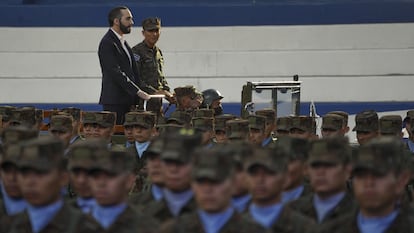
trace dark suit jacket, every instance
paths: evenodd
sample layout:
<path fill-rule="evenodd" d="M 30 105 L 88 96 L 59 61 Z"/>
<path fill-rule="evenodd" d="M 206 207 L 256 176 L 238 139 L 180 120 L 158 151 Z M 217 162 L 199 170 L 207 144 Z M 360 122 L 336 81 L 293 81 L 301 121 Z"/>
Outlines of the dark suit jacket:
<path fill-rule="evenodd" d="M 140 86 L 139 80 L 138 69 L 133 57 L 131 48 L 126 42 L 126 46 L 130 54 L 130 58 L 132 62 L 132 67 L 128 56 L 122 46 L 120 41 L 114 32 L 110 28 L 100 42 L 98 52 L 102 73 L 102 86 L 99 104 L 116 105 L 135 105 L 138 99 L 136 94 L 138 90 L 136 87 L 127 81 L 127 76 L 133 82 L 139 86 Z"/>

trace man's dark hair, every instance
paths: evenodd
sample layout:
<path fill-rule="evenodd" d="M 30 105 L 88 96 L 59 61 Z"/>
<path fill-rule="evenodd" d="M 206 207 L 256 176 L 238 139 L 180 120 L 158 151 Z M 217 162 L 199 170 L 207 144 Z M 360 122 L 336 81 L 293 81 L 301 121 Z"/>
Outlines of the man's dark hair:
<path fill-rule="evenodd" d="M 113 25 L 114 19 L 119 18 L 119 20 L 122 16 L 121 10 L 127 10 L 129 9 L 125 6 L 119 6 L 114 8 L 109 12 L 108 17 L 108 22 L 110 27 L 114 26 Z"/>

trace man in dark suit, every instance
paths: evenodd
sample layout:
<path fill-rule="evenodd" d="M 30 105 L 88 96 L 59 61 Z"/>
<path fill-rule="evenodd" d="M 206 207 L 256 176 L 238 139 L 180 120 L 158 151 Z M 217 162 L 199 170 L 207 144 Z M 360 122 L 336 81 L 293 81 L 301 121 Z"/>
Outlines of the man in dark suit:
<path fill-rule="evenodd" d="M 124 119 L 125 113 L 130 111 L 131 107 L 137 104 L 138 98 L 149 100 L 149 95 L 140 89 L 141 83 L 139 79 L 137 66 L 132 56 L 132 50 L 124 38 L 124 34 L 129 34 L 133 23 L 133 18 L 130 11 L 127 7 L 121 6 L 112 9 L 108 15 L 108 20 L 110 28 L 100 42 L 98 52 L 102 73 L 102 86 L 99 104 L 103 105 L 103 110 L 117 113 L 117 124 L 122 124 Z"/>

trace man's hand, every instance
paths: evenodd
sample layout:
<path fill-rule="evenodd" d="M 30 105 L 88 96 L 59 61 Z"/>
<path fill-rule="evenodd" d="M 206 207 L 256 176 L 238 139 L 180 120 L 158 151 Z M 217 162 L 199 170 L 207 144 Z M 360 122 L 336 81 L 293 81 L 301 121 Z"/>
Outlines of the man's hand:
<path fill-rule="evenodd" d="M 160 94 L 165 95 L 165 98 L 169 103 L 174 104 L 176 103 L 175 97 L 170 92 L 166 90 L 164 90 L 160 89 L 162 90 L 158 90 L 154 93 L 156 94 Z"/>
<path fill-rule="evenodd" d="M 140 89 L 137 93 L 137 94 L 141 99 L 148 100 L 151 98 L 149 94 L 141 90 Z"/>

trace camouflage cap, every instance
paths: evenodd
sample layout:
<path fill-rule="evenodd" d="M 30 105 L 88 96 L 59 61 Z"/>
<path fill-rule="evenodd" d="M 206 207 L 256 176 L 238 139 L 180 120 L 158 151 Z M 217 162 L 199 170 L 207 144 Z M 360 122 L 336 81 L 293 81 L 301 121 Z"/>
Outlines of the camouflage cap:
<path fill-rule="evenodd" d="M 88 112 L 83 112 L 82 117 L 82 123 L 85 124 L 92 124 L 97 123 L 96 118 L 96 113 L 98 112 L 92 112 L 86 111 Z"/>
<path fill-rule="evenodd" d="M 353 170 L 355 172 L 362 170 L 369 170 L 382 175 L 386 174 L 390 170 L 400 171 L 402 169 L 404 161 L 404 148 L 403 144 L 401 140 L 395 137 L 388 137 L 384 136 L 373 139 L 368 143 L 360 146 L 354 163 Z"/>
<path fill-rule="evenodd" d="M 336 131 L 342 129 L 344 122 L 343 124 L 344 119 L 342 116 L 335 114 L 326 114 L 322 119 L 322 129 L 327 129 Z"/>
<path fill-rule="evenodd" d="M 183 125 L 190 125 L 191 121 L 191 115 L 189 112 L 185 111 L 175 110 L 177 111 L 172 112 L 170 116 L 167 120 L 167 124 L 176 123 L 174 124 Z"/>
<path fill-rule="evenodd" d="M 33 127 L 36 123 L 36 113 L 34 108 L 31 108 L 25 107 L 23 108 L 12 110 L 12 114 L 10 119 L 10 123 L 14 124 L 25 125 L 31 127 Z"/>
<path fill-rule="evenodd" d="M 99 152 L 107 149 L 107 143 L 105 140 L 92 138 L 87 140 L 77 142 L 72 146 L 70 148 L 67 154 L 68 160 L 68 169 L 71 170 L 80 168 L 82 169 L 89 170 L 93 165 L 96 157 L 100 156 Z"/>
<path fill-rule="evenodd" d="M 163 137 L 161 136 L 162 137 L 158 137 L 152 140 L 150 144 L 147 149 L 143 152 L 143 156 L 147 157 L 146 158 L 150 157 L 150 158 L 154 156 L 160 156 L 162 151 L 163 151 L 164 146 L 165 142 Z"/>
<path fill-rule="evenodd" d="M 196 130 L 183 128 L 176 132 L 177 133 L 172 133 L 168 135 L 164 138 L 164 149 L 161 153 L 161 160 L 167 160 L 176 161 L 182 163 L 190 163 L 191 159 L 191 155 L 193 150 L 200 145 L 201 141 L 201 135 L 194 131 Z"/>
<path fill-rule="evenodd" d="M 161 27 L 161 20 L 157 17 L 149 17 L 151 18 L 147 18 L 142 21 L 142 28 L 147 31 L 158 29 L 162 28 Z"/>
<path fill-rule="evenodd" d="M 32 139 L 38 137 L 38 133 L 37 130 L 28 127 L 23 125 L 19 125 L 21 126 L 11 126 L 5 129 L 2 133 L 2 141 L 4 145 L 16 144 L 21 142 L 22 141 Z"/>
<path fill-rule="evenodd" d="M 249 133 L 249 122 L 248 120 L 236 118 L 237 119 L 229 120 L 226 123 L 226 134 L 229 139 L 244 139 Z"/>
<path fill-rule="evenodd" d="M 253 155 L 246 160 L 245 165 L 245 170 L 250 171 L 256 166 L 261 166 L 272 172 L 278 173 L 279 172 L 286 172 L 287 170 L 288 163 L 286 151 L 282 150 L 274 150 L 267 148 L 255 148 L 253 151 Z"/>
<path fill-rule="evenodd" d="M 229 120 L 235 119 L 237 117 L 231 114 L 224 114 L 222 115 L 215 116 L 215 130 L 219 130 L 226 131 L 226 122 Z"/>
<path fill-rule="evenodd" d="M 68 107 L 66 108 L 62 108 L 61 111 L 66 113 L 72 116 L 74 120 L 75 121 L 79 121 L 81 117 L 81 109 L 74 107 Z"/>
<path fill-rule="evenodd" d="M 217 182 L 221 182 L 232 176 L 234 173 L 234 168 L 232 159 L 231 154 L 224 150 L 219 150 L 217 147 L 212 149 L 206 149 L 198 151 L 194 155 L 193 165 L 194 169 L 192 169 L 192 177 L 194 181 L 206 179 Z"/>
<path fill-rule="evenodd" d="M 311 143 L 309 153 L 308 162 L 311 166 L 319 164 L 328 164 L 332 165 L 339 164 L 346 164 L 350 162 L 352 154 L 352 151 L 347 138 L 345 137 L 333 137 L 331 138 L 324 138 L 316 140 Z"/>
<path fill-rule="evenodd" d="M 402 117 L 399 115 L 383 115 L 379 120 L 379 132 L 382 134 L 391 134 L 396 135 L 401 133 L 402 129 Z"/>
<path fill-rule="evenodd" d="M 190 85 L 188 85 L 186 86 L 178 87 L 174 89 L 174 92 L 177 97 L 190 96 L 192 98 L 194 98 L 199 94 L 194 86 Z"/>
<path fill-rule="evenodd" d="M 202 117 L 195 117 L 197 118 L 192 118 L 192 127 L 197 130 L 204 131 L 210 131 L 214 130 L 214 118 Z"/>
<path fill-rule="evenodd" d="M 277 127 L 277 130 L 289 131 L 292 125 L 292 121 L 291 117 L 279 117 L 281 118 L 277 118 L 277 124 L 276 122 Z"/>
<path fill-rule="evenodd" d="M 306 132 L 313 133 L 314 131 L 314 121 L 312 117 L 308 116 L 292 116 L 291 119 L 291 128 L 289 129 L 299 129 Z"/>
<path fill-rule="evenodd" d="M 249 122 L 249 128 L 256 129 L 264 131 L 266 123 L 266 117 L 258 115 L 249 115 L 247 118 L 247 119 Z"/>
<path fill-rule="evenodd" d="M 16 107 L 12 106 L 0 106 L 0 115 L 2 115 L 2 121 L 6 121 L 5 122 L 9 121 L 12 115 L 12 111 L 16 109 Z"/>
<path fill-rule="evenodd" d="M 104 149 L 100 149 L 95 153 L 98 153 L 98 156 L 94 157 L 93 165 L 90 168 L 90 173 L 99 172 L 97 171 L 102 171 L 106 172 L 110 174 L 116 175 L 127 172 L 131 172 L 134 170 L 136 161 L 135 155 L 124 147 L 122 146 L 115 146 L 110 149 L 112 150 Z"/>
<path fill-rule="evenodd" d="M 68 115 L 55 115 L 54 117 L 53 115 L 50 121 L 50 127 L 49 129 L 51 132 L 55 131 L 64 132 L 72 132 L 73 128 L 73 120 L 72 116 Z"/>
<path fill-rule="evenodd" d="M 124 126 L 128 126 L 137 125 L 145 128 L 148 129 L 155 127 L 156 117 L 157 116 L 153 113 L 149 112 L 129 112 L 125 114 L 125 117 Z"/>
<path fill-rule="evenodd" d="M 19 159 L 18 166 L 21 169 L 26 169 L 28 168 L 40 171 L 46 172 L 52 169 L 57 168 L 62 168 L 66 165 L 64 157 L 64 146 L 61 140 L 55 137 L 44 136 L 44 137 L 35 138 L 22 145 L 22 153 Z"/>
<path fill-rule="evenodd" d="M 230 156 L 233 158 L 233 162 L 236 168 L 241 169 L 243 169 L 243 165 L 247 158 L 249 158 L 253 153 L 253 145 L 245 141 L 231 141 L 227 144 L 220 144 L 216 145 L 217 148 L 221 150 L 225 150 L 229 151 Z"/>
<path fill-rule="evenodd" d="M 257 110 L 254 115 L 263 116 L 266 118 L 266 124 L 271 124 L 275 123 L 276 119 L 276 113 L 275 109 L 269 108 L 264 108 L 266 109 Z"/>
<path fill-rule="evenodd" d="M 116 119 L 116 113 L 114 112 L 104 111 L 100 111 L 102 112 L 96 112 L 95 115 L 96 122 L 97 124 L 102 126 L 106 128 L 112 127 L 115 125 Z"/>
<path fill-rule="evenodd" d="M 379 127 L 378 122 L 378 116 L 376 112 L 372 110 L 367 110 L 361 112 L 356 115 L 355 120 L 356 125 L 353 129 L 353 131 L 357 131 L 370 132 L 378 131 Z"/>
<path fill-rule="evenodd" d="M 273 147 L 282 148 L 287 152 L 289 160 L 306 160 L 308 157 L 309 144 L 308 140 L 304 139 L 291 137 L 287 136 L 281 136 L 283 137 L 278 137 L 278 139 L 271 146 Z"/>
<path fill-rule="evenodd" d="M 174 133 L 185 127 L 182 125 L 174 124 L 170 123 L 172 124 L 166 124 L 158 125 L 158 131 L 160 135 L 161 136 L 167 134 Z"/>
<path fill-rule="evenodd" d="M 331 111 L 326 114 L 335 114 L 343 117 L 344 122 L 342 123 L 344 123 L 344 127 L 348 125 L 348 121 L 349 115 L 347 112 L 343 111 Z"/>
<path fill-rule="evenodd" d="M 201 108 L 203 109 L 199 109 L 195 110 L 193 114 L 193 118 L 199 117 L 203 117 L 212 118 L 214 117 L 214 111 L 215 110 L 211 109 Z"/>
<path fill-rule="evenodd" d="M 17 166 L 20 156 L 21 156 L 22 148 L 20 144 L 11 144 L 5 149 L 5 153 L 1 156 L 1 166 L 5 165 L 6 164 L 11 164 Z"/>

